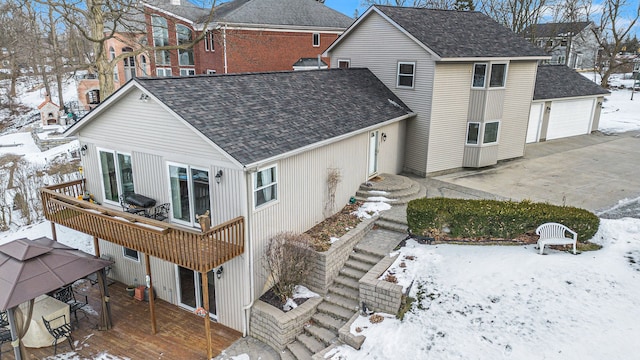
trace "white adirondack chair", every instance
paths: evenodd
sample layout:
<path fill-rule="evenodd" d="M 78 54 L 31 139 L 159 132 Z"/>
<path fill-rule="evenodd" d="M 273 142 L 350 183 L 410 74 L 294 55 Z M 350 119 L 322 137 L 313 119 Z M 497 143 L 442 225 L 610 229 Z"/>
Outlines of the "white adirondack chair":
<path fill-rule="evenodd" d="M 544 252 L 544 247 L 547 245 L 573 245 L 573 253 L 576 255 L 577 233 L 566 226 L 558 223 L 546 223 L 539 226 L 536 230 L 536 234 L 539 235 L 538 245 L 541 256 Z M 571 237 L 567 237 L 568 233 Z"/>

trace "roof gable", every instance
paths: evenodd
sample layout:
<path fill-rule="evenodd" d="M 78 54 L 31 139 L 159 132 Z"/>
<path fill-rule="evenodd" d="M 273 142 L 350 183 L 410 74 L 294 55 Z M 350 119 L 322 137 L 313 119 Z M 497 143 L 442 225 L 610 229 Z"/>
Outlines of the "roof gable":
<path fill-rule="evenodd" d="M 378 124 L 410 115 L 411 111 L 367 69 L 335 69 L 298 72 L 281 72 L 170 78 L 136 79 L 140 86 L 242 165 L 249 165 L 334 138 L 344 136 Z"/>
<path fill-rule="evenodd" d="M 431 9 L 381 6 L 375 5 L 378 9 L 407 32 L 442 58 L 493 58 L 516 57 L 547 57 L 546 53 L 528 42 L 481 12 L 471 11 L 439 10 Z"/>
<path fill-rule="evenodd" d="M 268 25 L 281 26 L 298 26 L 345 29 L 352 23 L 353 19 L 331 8 L 316 0 L 235 0 L 217 6 L 214 16 L 216 22 L 223 23 Z"/>
<path fill-rule="evenodd" d="M 575 97 L 595 95 L 609 95 L 610 92 L 586 78 L 572 69 L 564 65 L 542 65 L 538 67 L 533 100 L 537 100 Z"/>

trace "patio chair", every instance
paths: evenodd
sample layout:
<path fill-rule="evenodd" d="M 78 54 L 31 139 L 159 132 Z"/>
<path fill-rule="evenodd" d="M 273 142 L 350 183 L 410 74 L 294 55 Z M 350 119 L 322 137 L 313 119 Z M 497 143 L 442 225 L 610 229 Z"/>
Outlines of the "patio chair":
<path fill-rule="evenodd" d="M 166 220 L 167 219 L 169 215 L 170 205 L 169 203 L 166 203 L 159 205 L 154 208 L 153 211 L 152 217 L 157 220 L 162 221 Z"/>
<path fill-rule="evenodd" d="M 54 337 L 54 340 L 52 344 L 54 347 L 54 357 L 57 352 L 57 344 L 59 339 L 66 337 L 69 343 L 71 350 L 75 350 L 74 349 L 72 344 L 73 340 L 71 336 L 71 324 L 67 322 L 65 313 L 62 315 L 57 317 L 50 320 L 46 320 L 43 316 L 42 319 L 44 324 L 47 330 L 52 337 Z M 64 320 L 63 324 L 56 327 L 52 327 L 51 323 L 61 318 Z"/>
<path fill-rule="evenodd" d="M 9 325 L 9 323 L 6 311 L 0 311 L 0 328 L 5 327 Z"/>
<path fill-rule="evenodd" d="M 62 302 L 69 304 L 70 310 L 74 315 L 76 322 L 78 322 L 77 313 L 79 310 L 85 312 L 81 309 L 88 304 L 88 297 L 84 294 L 84 302 L 76 300 L 76 294 L 73 290 L 71 285 L 68 285 L 54 292 L 53 297 Z"/>
<path fill-rule="evenodd" d="M 6 342 L 11 342 L 12 339 L 10 329 L 7 327 L 0 327 L 0 360 L 1 360 L 2 356 L 2 345 Z M 11 348 L 10 350 L 7 351 L 11 351 Z"/>

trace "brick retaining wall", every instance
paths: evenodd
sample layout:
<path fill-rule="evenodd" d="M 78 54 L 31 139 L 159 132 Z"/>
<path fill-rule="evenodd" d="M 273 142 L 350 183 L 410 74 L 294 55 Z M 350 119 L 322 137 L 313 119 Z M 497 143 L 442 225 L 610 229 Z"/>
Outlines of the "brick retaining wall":
<path fill-rule="evenodd" d="M 360 302 L 364 302 L 368 309 L 378 312 L 383 312 L 391 314 L 397 314 L 401 305 L 402 295 L 402 286 L 382 280 L 377 280 L 394 262 L 398 255 L 391 257 L 388 256 L 379 261 L 359 282 L 359 286 Z"/>

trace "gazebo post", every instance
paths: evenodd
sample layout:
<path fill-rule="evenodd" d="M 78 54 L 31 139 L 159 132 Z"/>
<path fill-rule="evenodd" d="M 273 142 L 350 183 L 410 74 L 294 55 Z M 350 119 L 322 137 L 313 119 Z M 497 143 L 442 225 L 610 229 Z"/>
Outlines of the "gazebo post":
<path fill-rule="evenodd" d="M 50 222 L 51 225 L 52 237 L 54 241 L 57 241 L 57 236 L 55 222 Z"/>
<path fill-rule="evenodd" d="M 14 350 L 15 360 L 22 360 L 22 357 L 20 349 L 18 335 L 16 326 L 15 321 L 15 313 L 14 308 L 8 308 L 7 312 L 10 329 L 12 337 L 12 345 Z"/>
<path fill-rule="evenodd" d="M 155 308 L 153 288 L 153 284 L 151 275 L 150 256 L 145 252 L 146 271 L 149 281 L 149 288 L 148 292 L 151 321 L 152 333 L 155 334 L 157 333 L 156 320 Z"/>
<path fill-rule="evenodd" d="M 210 326 L 211 321 L 209 317 L 209 311 L 210 307 L 209 300 L 209 296 L 208 281 L 207 272 L 201 272 L 201 279 L 203 299 L 203 306 L 205 310 L 204 323 L 205 321 L 205 332 L 207 337 L 207 341 L 208 359 L 211 359 L 213 356 L 213 352 L 211 334 L 211 324 Z"/>
<path fill-rule="evenodd" d="M 95 237 L 94 235 L 93 239 L 94 245 L 94 249 L 95 255 L 96 257 L 100 257 L 100 251 L 98 237 Z"/>

